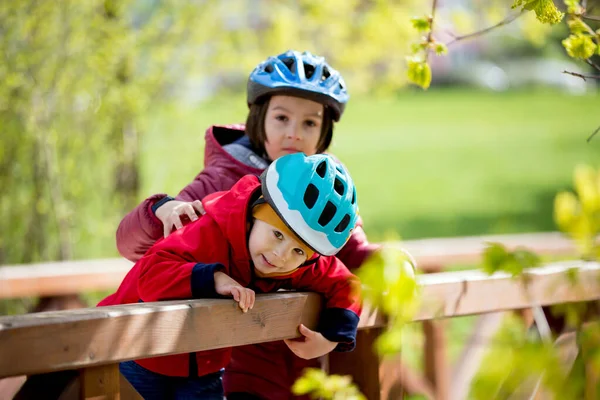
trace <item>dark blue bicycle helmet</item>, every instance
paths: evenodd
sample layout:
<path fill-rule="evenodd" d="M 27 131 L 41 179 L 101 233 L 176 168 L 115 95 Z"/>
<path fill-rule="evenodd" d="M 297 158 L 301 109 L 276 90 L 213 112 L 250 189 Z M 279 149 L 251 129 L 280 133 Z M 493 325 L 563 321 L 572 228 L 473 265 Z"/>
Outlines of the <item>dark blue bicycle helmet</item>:
<path fill-rule="evenodd" d="M 257 66 L 252 72 L 249 77 L 247 89 L 247 100 L 249 105 L 253 104 L 266 95 L 285 94 L 306 98 L 329 106 L 333 111 L 335 121 L 339 121 L 349 97 L 344 81 L 340 74 L 327 63 L 323 57 L 315 56 L 308 52 L 289 51 L 276 56 L 272 56 Z"/>

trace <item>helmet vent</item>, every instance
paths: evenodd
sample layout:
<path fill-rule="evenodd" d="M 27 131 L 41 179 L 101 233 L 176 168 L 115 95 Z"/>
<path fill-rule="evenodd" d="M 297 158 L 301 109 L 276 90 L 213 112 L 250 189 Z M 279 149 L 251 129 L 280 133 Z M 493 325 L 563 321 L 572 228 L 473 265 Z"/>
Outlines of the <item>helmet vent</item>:
<path fill-rule="evenodd" d="M 268 73 L 272 73 L 274 69 L 272 65 L 273 64 L 269 64 L 265 66 L 264 70 Z"/>
<path fill-rule="evenodd" d="M 322 72 L 321 80 L 324 81 L 331 76 L 331 75 L 328 68 L 325 66 L 323 69 L 323 74 Z"/>
<path fill-rule="evenodd" d="M 356 200 L 356 191 L 354 188 L 353 192 L 352 201 L 351 199 L 351 204 L 355 204 Z"/>
<path fill-rule="evenodd" d="M 336 177 L 334 181 L 334 189 L 336 193 L 337 193 L 341 196 L 343 196 L 345 191 L 345 186 L 342 181 L 338 178 Z"/>
<path fill-rule="evenodd" d="M 318 223 L 323 227 L 329 223 L 333 218 L 337 212 L 337 208 L 332 202 L 328 201 L 324 209 L 319 218 Z"/>
<path fill-rule="evenodd" d="M 334 230 L 335 232 L 340 233 L 344 231 L 347 228 L 350 221 L 350 215 L 346 214 Z"/>
<path fill-rule="evenodd" d="M 312 77 L 315 71 L 315 67 L 312 65 L 308 64 L 304 64 L 304 69 L 306 78 L 309 79 Z"/>
<path fill-rule="evenodd" d="M 283 62 L 291 72 L 294 72 L 293 66 L 294 68 L 295 60 L 292 58 L 288 58 L 281 61 L 283 61 Z"/>
<path fill-rule="evenodd" d="M 304 202 L 308 209 L 312 209 L 316 202 L 319 196 L 319 191 L 317 187 L 311 183 L 312 184 L 309 184 L 304 194 L 304 199 L 303 197 Z"/>
<path fill-rule="evenodd" d="M 322 161 L 317 167 L 316 169 L 316 173 L 322 178 L 324 178 L 327 167 L 327 163 L 326 161 Z"/>

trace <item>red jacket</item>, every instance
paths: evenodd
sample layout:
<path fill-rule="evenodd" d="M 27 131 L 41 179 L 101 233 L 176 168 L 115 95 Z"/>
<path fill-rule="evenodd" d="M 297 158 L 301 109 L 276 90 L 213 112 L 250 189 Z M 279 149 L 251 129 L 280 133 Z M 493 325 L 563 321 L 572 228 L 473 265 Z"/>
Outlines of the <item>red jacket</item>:
<path fill-rule="evenodd" d="M 260 293 L 274 292 L 281 288 L 316 292 L 324 295 L 326 301 L 318 329 L 327 339 L 340 343 L 337 350 L 344 351 L 353 349 L 360 311 L 359 281 L 336 257 L 318 257 L 314 262 L 302 267 L 283 277 L 264 279 L 254 275 L 247 246 L 247 240 L 251 202 L 260 195 L 260 183 L 257 177 L 249 175 L 244 177 L 228 191 L 216 193 L 204 199 L 205 215 L 156 243 L 134 266 L 127 275 L 116 293 L 99 302 L 99 306 L 178 299 L 217 297 L 214 286 L 214 272 L 218 269 L 222 270 L 243 286 L 251 288 Z M 188 376 L 197 372 L 190 370 L 190 355 L 182 354 L 140 360 L 136 361 L 142 366 L 157 373 L 170 376 Z M 195 353 L 198 376 L 218 371 L 228 365 L 231 349 L 219 349 Z"/>
<path fill-rule="evenodd" d="M 243 164 L 225 151 L 222 146 L 231 143 L 244 135 L 244 125 L 230 125 L 209 127 L 205 135 L 205 145 L 204 168 L 189 185 L 184 188 L 176 197 L 179 200 L 186 201 L 201 200 L 209 194 L 230 189 L 242 176 L 250 174 L 258 175 L 263 171 Z M 167 194 L 155 194 L 144 201 L 122 219 L 116 234 L 117 248 L 122 256 L 134 262 L 140 259 L 153 244 L 164 235 L 162 223 L 153 213 L 150 207 Z M 362 228 L 362 222 L 360 221 L 348 242 L 336 256 L 350 269 L 359 267 L 368 256 L 380 246 L 369 244 Z"/>

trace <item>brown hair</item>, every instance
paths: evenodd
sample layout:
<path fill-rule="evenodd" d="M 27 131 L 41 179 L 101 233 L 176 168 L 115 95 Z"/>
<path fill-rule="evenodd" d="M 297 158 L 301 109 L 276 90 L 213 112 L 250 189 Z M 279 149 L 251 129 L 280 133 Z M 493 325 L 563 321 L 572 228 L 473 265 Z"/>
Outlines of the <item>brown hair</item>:
<path fill-rule="evenodd" d="M 245 129 L 246 134 L 249 138 L 252 145 L 261 152 L 261 156 L 266 154 L 264 144 L 266 140 L 266 134 L 264 124 L 271 96 L 269 96 L 250 105 L 250 108 L 246 122 Z M 334 114 L 330 107 L 324 105 L 324 112 L 322 121 L 320 137 L 317 146 L 316 153 L 324 153 L 330 145 L 332 140 L 334 120 L 333 121 Z"/>

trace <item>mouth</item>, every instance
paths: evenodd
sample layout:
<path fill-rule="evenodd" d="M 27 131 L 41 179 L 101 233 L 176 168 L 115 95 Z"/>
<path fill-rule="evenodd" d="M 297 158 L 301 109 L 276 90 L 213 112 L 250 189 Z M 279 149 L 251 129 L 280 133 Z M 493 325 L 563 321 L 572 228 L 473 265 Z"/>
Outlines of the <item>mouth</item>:
<path fill-rule="evenodd" d="M 265 265 L 271 268 L 277 268 L 277 266 L 269 262 L 269 261 L 265 256 L 261 254 L 261 256 Z"/>
<path fill-rule="evenodd" d="M 299 152 L 299 150 L 295 148 L 283 148 L 282 150 L 285 152 L 291 153 L 295 153 Z"/>

